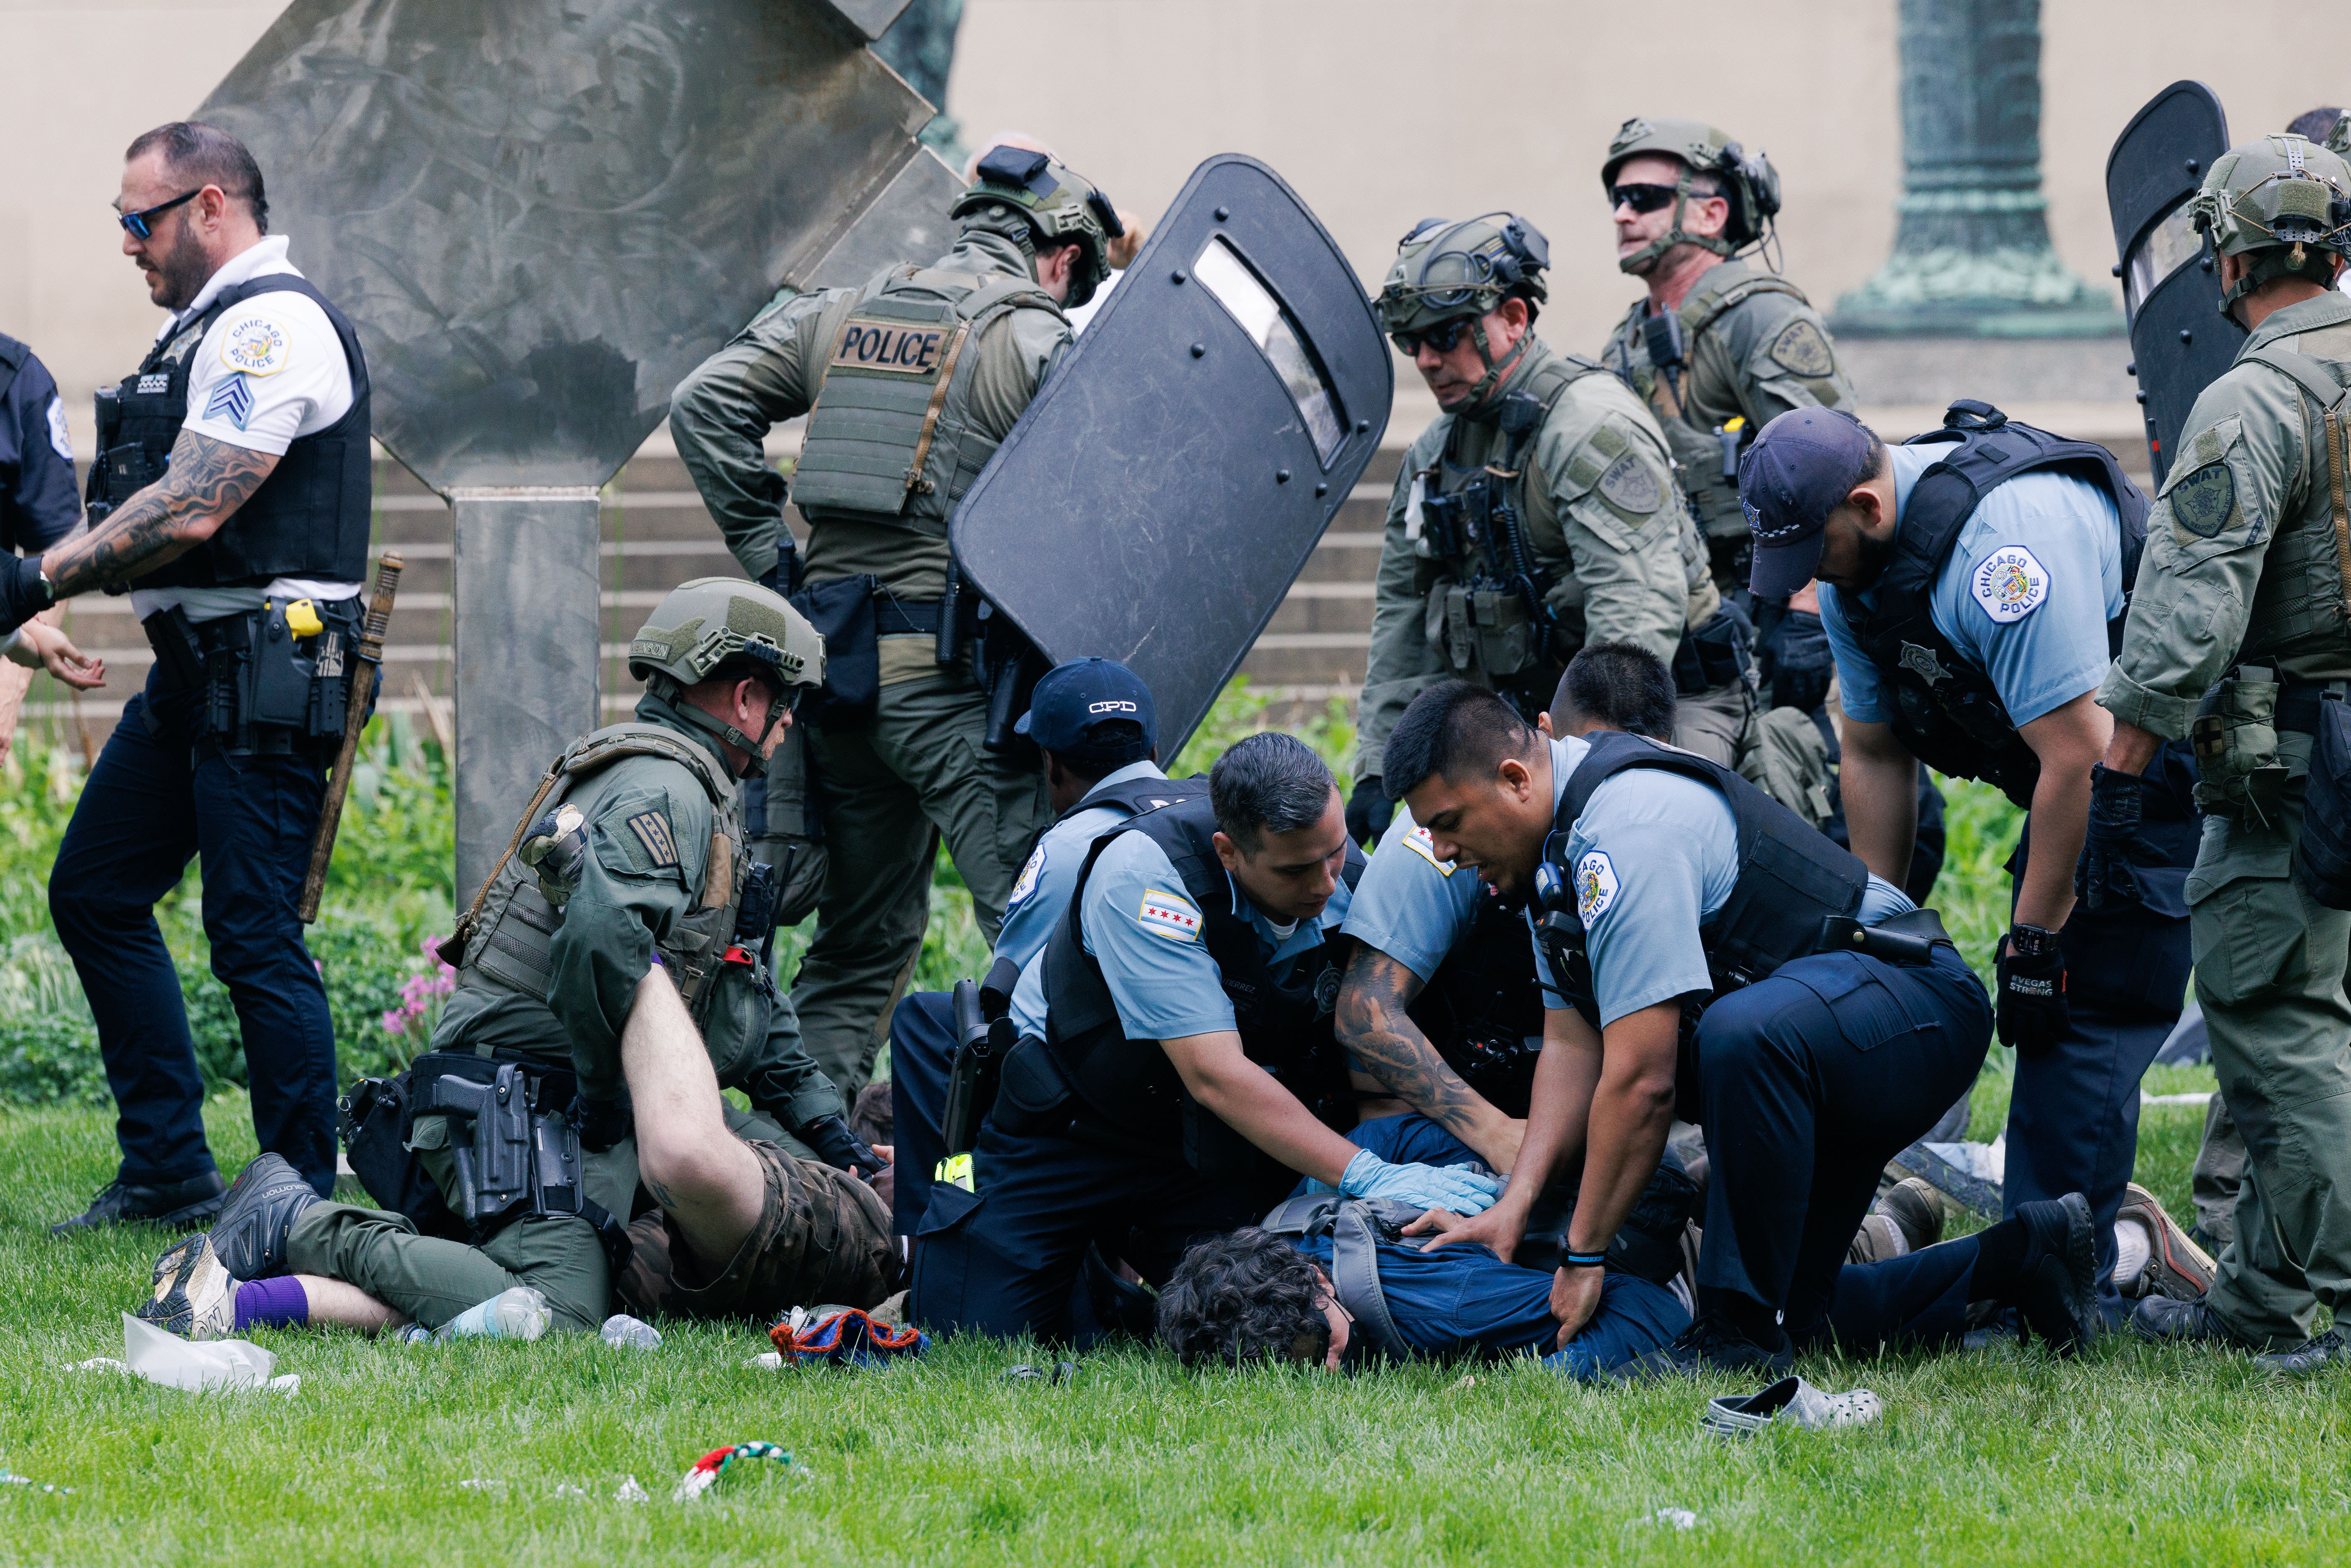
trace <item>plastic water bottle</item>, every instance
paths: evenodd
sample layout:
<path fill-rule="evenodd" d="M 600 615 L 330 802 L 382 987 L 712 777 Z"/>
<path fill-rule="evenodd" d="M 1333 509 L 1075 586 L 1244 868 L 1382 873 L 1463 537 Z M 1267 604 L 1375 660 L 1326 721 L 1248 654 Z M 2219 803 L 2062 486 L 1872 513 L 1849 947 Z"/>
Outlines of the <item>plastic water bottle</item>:
<path fill-rule="evenodd" d="M 605 1320 L 599 1332 L 603 1343 L 616 1347 L 649 1351 L 658 1349 L 663 1342 L 662 1335 L 651 1325 L 626 1313 L 616 1313 Z"/>
<path fill-rule="evenodd" d="M 532 1287 L 516 1286 L 470 1308 L 443 1326 L 437 1338 L 445 1341 L 465 1337 L 486 1337 L 536 1341 L 546 1333 L 552 1316 L 543 1293 Z"/>

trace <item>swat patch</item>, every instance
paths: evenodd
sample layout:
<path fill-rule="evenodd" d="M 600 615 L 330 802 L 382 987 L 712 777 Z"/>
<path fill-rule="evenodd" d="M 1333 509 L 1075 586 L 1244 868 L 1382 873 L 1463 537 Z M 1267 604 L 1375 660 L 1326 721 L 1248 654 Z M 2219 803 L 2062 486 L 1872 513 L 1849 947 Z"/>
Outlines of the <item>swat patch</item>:
<path fill-rule="evenodd" d="M 679 858 L 667 819 L 658 810 L 649 810 L 627 818 L 624 824 L 637 838 L 654 868 L 672 868 L 679 866 Z"/>
<path fill-rule="evenodd" d="M 203 417 L 208 420 L 219 420 L 232 424 L 240 431 L 246 430 L 255 399 L 246 377 L 242 371 L 229 375 L 215 386 L 207 399 Z"/>
<path fill-rule="evenodd" d="M 1975 599 L 1995 623 L 2013 623 L 2035 609 L 2045 599 L 2049 580 L 2047 571 L 2027 548 L 2011 545 L 1998 549 L 1980 565 L 1972 575 L 1970 587 Z"/>
<path fill-rule="evenodd" d="M 1439 860 L 1433 852 L 1433 841 L 1429 831 L 1424 827 L 1416 826 L 1404 841 L 1446 877 L 1451 876 L 1458 868 L 1453 861 Z"/>
<path fill-rule="evenodd" d="M 1587 927 L 1611 908 L 1620 889 L 1620 883 L 1609 856 L 1603 851 L 1587 852 L 1577 862 L 1574 881 L 1579 917 Z"/>
<path fill-rule="evenodd" d="M 284 369 L 290 359 L 291 336 L 287 328 L 268 315 L 250 311 L 230 322 L 224 330 L 219 357 L 229 370 L 258 377 L 271 375 Z"/>
<path fill-rule="evenodd" d="M 1144 930 L 1172 940 L 1187 943 L 1198 942 L 1202 927 L 1201 915 L 1186 898 L 1147 888 L 1143 897 L 1138 914 L 1138 924 Z"/>
<path fill-rule="evenodd" d="M 836 366 L 914 376 L 930 376 L 939 369 L 948 336 L 948 328 L 852 317 L 844 326 L 841 340 L 831 363 Z"/>
<path fill-rule="evenodd" d="M 2224 530 L 2236 508 L 2232 472 L 2225 460 L 2207 464 L 2175 483 L 2164 497 L 2170 505 L 2175 524 L 2196 538 L 2210 539 Z"/>
<path fill-rule="evenodd" d="M 1020 906 L 1035 891 L 1047 861 L 1047 846 L 1040 841 L 1020 871 L 1006 904 L 1007 914 Z"/>
<path fill-rule="evenodd" d="M 1623 511 L 1641 517 L 1654 512 L 1663 501 L 1663 491 L 1655 470 L 1634 451 L 1627 451 L 1620 455 L 1603 474 L 1596 486 L 1601 496 Z"/>
<path fill-rule="evenodd" d="M 1835 372 L 1834 355 L 1820 329 L 1809 319 L 1800 318 L 1790 322 L 1775 339 L 1769 351 L 1771 359 L 1794 374 L 1809 378 L 1825 378 Z"/>

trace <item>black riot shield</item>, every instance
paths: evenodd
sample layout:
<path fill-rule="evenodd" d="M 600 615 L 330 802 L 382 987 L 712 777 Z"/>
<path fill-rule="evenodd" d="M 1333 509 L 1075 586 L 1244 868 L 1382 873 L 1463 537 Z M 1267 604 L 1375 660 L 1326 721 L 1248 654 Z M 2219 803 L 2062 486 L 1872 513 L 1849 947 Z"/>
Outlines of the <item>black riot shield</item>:
<path fill-rule="evenodd" d="M 2222 107 L 2212 90 L 2200 81 L 2182 80 L 2165 89 L 2137 112 L 2115 143 L 2106 166 L 2106 188 L 2126 298 L 2139 402 L 2143 407 L 2156 486 L 2162 485 L 2173 449 L 2198 394 L 2232 363 L 2247 333 L 2218 309 L 2221 294 L 2213 256 L 2187 220 L 2186 205 L 2212 163 L 2230 146 Z"/>
<path fill-rule="evenodd" d="M 1200 164 L 1143 250 L 962 501 L 951 523 L 951 545 L 965 574 L 1053 663 L 1092 654 L 1123 660 L 1153 688 L 1162 758 L 1172 758 L 1270 619 L 1379 444 L 1394 396 L 1392 361 L 1367 298 L 1339 246 L 1274 171 L 1249 157 L 1225 153 Z"/>

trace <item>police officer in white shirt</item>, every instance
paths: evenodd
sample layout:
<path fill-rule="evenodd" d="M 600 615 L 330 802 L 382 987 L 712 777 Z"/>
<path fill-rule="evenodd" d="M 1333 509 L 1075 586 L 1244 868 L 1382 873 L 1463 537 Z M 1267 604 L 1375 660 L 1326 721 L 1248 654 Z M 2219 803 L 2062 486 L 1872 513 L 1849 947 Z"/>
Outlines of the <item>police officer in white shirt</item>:
<path fill-rule="evenodd" d="M 89 994 L 118 1112 L 119 1176 L 62 1230 L 136 1220 L 200 1229 L 219 1208 L 224 1187 L 201 1123 L 202 1089 L 175 971 L 152 910 L 199 856 L 213 969 L 228 989 L 241 1025 L 259 1148 L 284 1155 L 324 1196 L 334 1184 L 336 1057 L 327 998 L 294 911 L 320 810 L 329 753 L 342 731 L 367 552 L 371 497 L 369 375 L 353 326 L 287 262 L 287 239 L 269 236 L 263 176 L 247 149 L 216 126 L 175 121 L 141 135 L 128 149 L 118 205 L 124 246 L 169 317 L 137 371 L 99 395 L 99 448 L 89 481 L 86 527 L 36 557 L 0 559 L 0 633 L 71 594 L 128 589 L 157 660 L 88 779 L 51 877 L 52 916 Z"/>

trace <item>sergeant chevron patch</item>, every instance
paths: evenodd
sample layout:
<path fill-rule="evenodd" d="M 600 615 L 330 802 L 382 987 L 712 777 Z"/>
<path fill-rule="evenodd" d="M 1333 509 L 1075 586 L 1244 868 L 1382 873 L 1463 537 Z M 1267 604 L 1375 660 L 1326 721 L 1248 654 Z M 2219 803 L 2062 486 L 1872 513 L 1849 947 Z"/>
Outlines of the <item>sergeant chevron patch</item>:
<path fill-rule="evenodd" d="M 239 371 L 232 373 L 215 386 L 208 398 L 204 413 L 204 418 L 225 420 L 241 431 L 245 430 L 253 406 L 253 394 L 246 374 Z"/>
<path fill-rule="evenodd" d="M 1186 898 L 1155 890 L 1145 890 L 1138 915 L 1138 925 L 1144 930 L 1176 941 L 1190 943 L 1198 941 L 1202 924 L 1197 909 Z"/>

